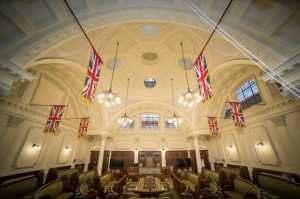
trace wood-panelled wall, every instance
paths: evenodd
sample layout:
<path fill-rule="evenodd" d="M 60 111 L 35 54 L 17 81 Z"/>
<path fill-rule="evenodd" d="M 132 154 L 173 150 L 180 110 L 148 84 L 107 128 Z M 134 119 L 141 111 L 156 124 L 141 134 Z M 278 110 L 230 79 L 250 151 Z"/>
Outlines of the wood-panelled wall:
<path fill-rule="evenodd" d="M 125 174 L 127 173 L 127 168 L 128 168 L 134 164 L 134 151 L 112 151 L 111 154 L 111 159 L 124 159 L 124 166 L 123 170 L 119 170 Z"/>
<path fill-rule="evenodd" d="M 166 166 L 168 167 L 173 166 L 175 172 L 177 169 L 176 162 L 176 158 L 180 158 L 184 159 L 188 158 L 188 151 L 167 151 L 165 152 L 166 160 Z"/>

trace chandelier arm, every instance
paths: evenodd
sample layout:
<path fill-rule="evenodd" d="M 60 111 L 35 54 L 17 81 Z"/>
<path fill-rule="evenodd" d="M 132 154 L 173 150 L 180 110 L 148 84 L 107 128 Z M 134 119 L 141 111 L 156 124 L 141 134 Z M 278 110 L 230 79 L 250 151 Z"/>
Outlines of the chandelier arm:
<path fill-rule="evenodd" d="M 112 76 L 111 81 L 110 87 L 110 91 L 112 91 L 112 85 L 114 74 L 115 69 L 116 61 L 118 50 L 119 42 L 117 42 L 117 47 L 115 55 L 114 64 Z"/>
<path fill-rule="evenodd" d="M 127 91 L 126 100 L 125 112 L 125 116 L 126 116 L 127 102 L 128 95 L 129 81 L 129 77 L 128 79 Z"/>
<path fill-rule="evenodd" d="M 182 54 L 184 66 L 185 69 L 186 79 L 188 90 L 188 92 L 190 92 L 188 80 L 186 68 L 185 61 L 185 59 L 183 51 L 182 42 L 180 43 L 181 47 Z"/>
<path fill-rule="evenodd" d="M 173 84 L 173 79 L 171 79 L 172 89 L 173 103 L 174 113 L 174 117 L 175 115 L 175 108 L 174 97 Z"/>

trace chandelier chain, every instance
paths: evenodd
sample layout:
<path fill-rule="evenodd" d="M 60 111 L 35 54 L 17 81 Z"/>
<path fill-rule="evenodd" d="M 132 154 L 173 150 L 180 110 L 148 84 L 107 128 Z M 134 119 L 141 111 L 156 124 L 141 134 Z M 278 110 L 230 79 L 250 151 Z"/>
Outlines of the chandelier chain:
<path fill-rule="evenodd" d="M 187 85 L 188 91 L 190 91 L 189 86 L 187 74 L 185 62 L 185 57 L 184 56 L 182 42 L 180 43 L 181 47 L 181 48 L 183 60 L 185 70 L 186 78 Z"/>
<path fill-rule="evenodd" d="M 114 64 L 112 76 L 111 81 L 110 87 L 110 91 L 112 91 L 112 85 L 114 74 L 115 69 L 116 61 L 118 50 L 119 42 L 117 42 L 117 47 L 115 55 Z"/>
<path fill-rule="evenodd" d="M 128 77 L 128 82 L 127 89 L 126 100 L 125 111 L 125 115 L 126 117 L 127 104 L 128 93 L 129 87 L 129 79 Z"/>
<path fill-rule="evenodd" d="M 172 89 L 173 103 L 174 113 L 174 117 L 175 115 L 175 108 L 174 97 L 173 84 L 173 79 L 171 79 Z"/>

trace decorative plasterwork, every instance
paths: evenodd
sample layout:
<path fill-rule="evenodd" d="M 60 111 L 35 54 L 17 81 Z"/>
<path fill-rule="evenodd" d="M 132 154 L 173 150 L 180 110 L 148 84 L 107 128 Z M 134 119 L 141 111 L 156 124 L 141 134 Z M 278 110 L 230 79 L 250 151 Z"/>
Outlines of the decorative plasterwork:
<path fill-rule="evenodd" d="M 280 82 L 282 85 L 281 89 L 284 91 L 280 93 L 285 97 L 290 97 L 297 98 L 286 88 L 289 88 L 298 95 L 300 96 L 300 84 L 299 77 L 300 73 L 299 66 L 300 55 L 298 51 L 294 56 L 287 60 L 282 63 L 278 64 L 277 65 L 274 69 L 274 73 L 277 74 L 285 79 L 286 81 L 281 80 L 278 76 L 274 77 L 281 81 Z M 269 81 L 276 81 L 270 75 L 266 74 L 260 78 L 266 82 Z M 287 85 L 287 81 L 288 82 L 293 86 L 296 88 L 291 88 L 291 86 Z"/>
<path fill-rule="evenodd" d="M 270 118 L 273 123 L 274 123 L 276 127 L 286 126 L 286 121 L 284 115 L 280 115 Z"/>
<path fill-rule="evenodd" d="M 26 120 L 24 119 L 19 117 L 13 116 L 9 116 L 8 123 L 7 122 L 7 127 L 15 128 L 19 128 L 19 126 Z"/>
<path fill-rule="evenodd" d="M 19 80 L 23 81 L 26 80 L 30 81 L 34 79 L 35 77 L 30 73 L 26 71 L 17 65 L 8 60 L 2 56 L 0 56 L 0 96 L 7 96 L 11 95 L 11 91 L 13 82 Z"/>
<path fill-rule="evenodd" d="M 143 21 L 151 19 L 153 21 L 163 21 L 176 24 L 182 24 L 200 29 L 207 30 L 207 26 L 203 23 L 197 24 L 197 27 L 195 27 L 195 22 L 199 18 L 183 15 L 183 13 L 178 14 L 170 13 L 147 12 L 141 13 L 135 12 L 137 13 L 128 13 L 125 15 L 103 16 L 104 17 L 89 20 L 81 23 L 86 32 L 92 31 L 101 24 L 101 28 L 112 25 L 122 23 L 124 24 L 130 21 Z M 22 65 L 26 65 L 40 57 L 47 51 L 63 42 L 82 34 L 80 30 L 77 25 L 73 25 L 64 30 L 58 31 L 49 36 L 45 39 L 39 42 L 35 42 L 35 44 L 27 44 L 27 49 L 24 43 L 25 49 L 17 55 L 11 55 L 10 57 L 15 59 L 17 63 L 22 63 Z M 257 55 L 260 59 L 269 64 L 275 65 L 279 62 L 275 57 L 266 51 L 263 47 L 244 37 L 236 33 L 230 32 L 230 35 L 238 41 L 245 47 Z"/>
<path fill-rule="evenodd" d="M 227 33 L 231 36 L 239 43 L 244 47 L 259 58 L 266 64 L 270 66 L 272 66 L 276 65 L 280 63 L 280 61 L 278 58 L 266 51 L 265 47 L 263 46 L 258 45 L 258 44 L 251 40 L 238 34 L 231 31 L 227 31 Z"/>
<path fill-rule="evenodd" d="M 18 116 L 20 119 L 25 118 L 27 118 L 23 120 L 35 121 L 34 122 L 42 124 L 46 124 L 46 119 L 49 113 L 49 110 L 38 108 L 36 107 L 38 106 L 31 106 L 27 104 L 23 104 L 23 103 L 12 100 L 7 100 L 4 98 L 0 98 L 0 110 L 4 110 L 6 113 L 8 109 L 11 111 L 17 110 L 16 111 L 18 112 Z M 67 122 L 70 120 L 62 120 L 60 125 L 62 125 L 73 128 L 76 128 L 76 131 L 73 131 L 77 133 L 78 125 L 71 122 Z"/>

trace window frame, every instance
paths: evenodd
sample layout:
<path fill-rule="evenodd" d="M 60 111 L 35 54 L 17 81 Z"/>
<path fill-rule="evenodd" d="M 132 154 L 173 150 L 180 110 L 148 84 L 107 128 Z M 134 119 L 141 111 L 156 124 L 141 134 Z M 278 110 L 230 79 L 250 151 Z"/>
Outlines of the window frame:
<path fill-rule="evenodd" d="M 160 114 L 158 113 L 152 112 L 148 112 L 146 113 L 141 113 L 140 116 L 140 129 L 143 130 L 147 130 L 145 131 L 152 130 L 159 130 L 160 128 Z M 157 115 L 157 128 L 143 128 L 143 115 L 148 115 L 150 114 Z M 154 118 L 153 116 L 152 118 Z"/>
<path fill-rule="evenodd" d="M 240 102 L 242 106 L 242 110 L 245 110 L 251 108 L 251 107 L 261 103 L 263 102 L 263 99 L 260 90 L 261 90 L 258 85 L 256 80 L 255 76 L 250 76 L 252 77 L 248 77 L 246 80 L 242 81 L 244 83 L 240 83 L 235 90 L 235 98 L 236 98 L 238 102 Z M 244 91 L 249 88 L 251 89 L 252 94 L 254 94 L 253 90 L 252 89 L 251 85 L 244 90 L 241 91 L 245 100 L 246 101 L 239 101 L 238 94 L 238 90 L 242 88 L 242 86 L 243 86 L 251 80 L 253 80 L 254 83 L 258 91 L 258 95 L 254 95 L 247 99 L 246 99 L 244 94 L 243 91 Z M 256 103 L 257 104 L 248 104 L 244 102 L 248 102 L 254 99 Z M 261 101 L 257 102 L 257 97 L 258 97 L 259 95 L 259 97 Z"/>

